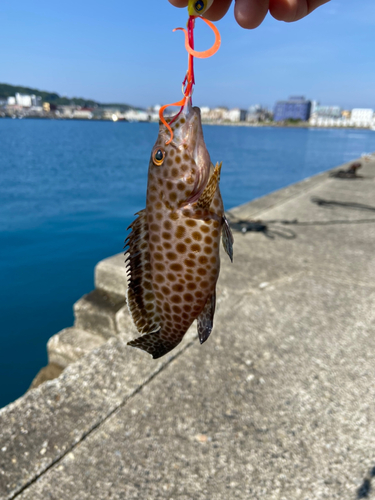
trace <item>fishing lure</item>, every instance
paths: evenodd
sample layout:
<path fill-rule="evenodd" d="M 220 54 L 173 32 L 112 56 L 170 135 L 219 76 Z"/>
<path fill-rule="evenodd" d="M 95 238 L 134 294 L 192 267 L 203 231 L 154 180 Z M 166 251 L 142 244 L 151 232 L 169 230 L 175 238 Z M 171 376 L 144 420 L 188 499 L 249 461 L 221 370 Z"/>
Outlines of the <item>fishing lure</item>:
<path fill-rule="evenodd" d="M 215 29 L 215 45 L 206 52 L 195 52 L 193 32 L 196 15 L 190 15 L 185 33 L 185 45 L 189 54 L 188 69 L 183 85 L 183 100 L 164 106 L 160 110 L 161 121 L 157 140 L 152 150 L 149 164 L 146 208 L 138 212 L 136 220 L 130 225 L 131 231 L 126 241 L 128 247 L 127 262 L 128 281 L 127 304 L 133 320 L 141 336 L 127 344 L 144 350 L 156 358 L 163 356 L 179 344 L 192 323 L 196 318 L 199 339 L 201 343 L 205 342 L 211 333 L 216 301 L 216 285 L 220 268 L 219 244 L 221 237 L 225 250 L 232 261 L 233 254 L 233 238 L 226 218 L 219 188 L 221 164 L 213 165 L 204 142 L 199 108 L 193 107 L 191 98 L 194 82 L 193 57 L 206 57 L 215 53 L 220 44 L 220 37 Z M 179 112 L 167 121 L 162 113 L 170 105 L 181 106 Z"/>
<path fill-rule="evenodd" d="M 188 69 L 184 80 L 182 84 L 182 92 L 184 97 L 180 101 L 162 106 L 159 111 L 159 116 L 161 121 L 170 132 L 171 136 L 168 142 L 169 144 L 173 139 L 173 132 L 170 125 L 179 115 L 179 113 L 175 116 L 173 120 L 168 123 L 164 117 L 164 113 L 165 109 L 171 106 L 181 106 L 181 111 L 187 99 L 192 96 L 193 88 L 195 83 L 194 70 L 194 57 L 201 58 L 207 58 L 212 56 L 219 50 L 221 43 L 220 33 L 214 24 L 208 20 L 195 14 L 195 12 L 205 12 L 212 4 L 213 0 L 189 0 L 188 8 L 189 18 L 187 24 L 187 30 L 183 28 L 176 28 L 172 31 L 182 30 L 185 34 L 185 47 L 189 55 L 188 58 Z M 194 35 L 195 19 L 201 18 L 212 30 L 215 36 L 215 41 L 212 47 L 205 51 L 198 51 L 194 50 Z"/>

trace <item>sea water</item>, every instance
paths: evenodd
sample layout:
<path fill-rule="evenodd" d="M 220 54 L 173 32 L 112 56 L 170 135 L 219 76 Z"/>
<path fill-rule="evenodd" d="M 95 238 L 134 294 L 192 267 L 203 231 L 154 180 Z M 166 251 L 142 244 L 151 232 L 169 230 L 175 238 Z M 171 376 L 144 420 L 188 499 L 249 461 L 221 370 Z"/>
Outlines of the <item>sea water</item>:
<path fill-rule="evenodd" d="M 73 324 L 72 304 L 93 288 L 93 272 L 95 264 L 102 259 L 122 251 L 126 230 L 136 212 L 144 207 L 149 157 L 158 132 L 158 125 L 151 123 L 124 123 L 77 121 L 0 119 L 0 407 L 22 395 L 40 368 L 47 364 L 46 345 L 49 338 L 60 330 Z M 363 130 L 212 126 L 204 126 L 205 140 L 213 162 L 223 161 L 221 189 L 226 209 L 233 207 L 358 157 L 363 153 L 375 151 L 375 132 Z"/>

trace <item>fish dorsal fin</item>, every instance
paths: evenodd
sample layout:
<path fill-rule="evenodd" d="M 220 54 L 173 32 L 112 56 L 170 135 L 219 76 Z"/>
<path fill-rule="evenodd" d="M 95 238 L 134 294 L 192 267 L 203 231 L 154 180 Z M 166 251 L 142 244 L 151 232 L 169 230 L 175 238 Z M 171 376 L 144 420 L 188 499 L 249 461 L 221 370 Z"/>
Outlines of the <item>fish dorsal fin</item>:
<path fill-rule="evenodd" d="M 233 262 L 233 248 L 234 238 L 227 219 L 226 219 L 225 215 L 223 215 L 222 220 L 223 220 L 222 233 L 222 240 L 223 246 L 226 252 L 230 258 L 231 262 Z"/>
<path fill-rule="evenodd" d="M 128 256 L 126 260 L 128 279 L 127 304 L 134 323 L 139 333 L 148 333 L 156 331 L 160 328 L 159 319 L 155 304 L 156 304 L 152 284 L 150 257 L 148 245 L 148 227 L 145 209 L 137 213 L 138 216 L 130 226 L 131 232 L 125 241 L 125 246 L 129 246 Z"/>
<path fill-rule="evenodd" d="M 213 321 L 216 303 L 216 291 L 214 291 L 212 296 L 208 297 L 207 301 L 202 311 L 197 319 L 197 327 L 199 339 L 202 345 L 208 338 L 212 330 L 213 326 Z"/>
<path fill-rule="evenodd" d="M 219 163 L 221 164 L 217 163 L 209 179 L 205 188 L 197 202 L 197 207 L 204 209 L 208 209 L 210 206 L 215 194 L 218 185 L 220 180 L 220 175 L 222 164 L 222 162 Z"/>

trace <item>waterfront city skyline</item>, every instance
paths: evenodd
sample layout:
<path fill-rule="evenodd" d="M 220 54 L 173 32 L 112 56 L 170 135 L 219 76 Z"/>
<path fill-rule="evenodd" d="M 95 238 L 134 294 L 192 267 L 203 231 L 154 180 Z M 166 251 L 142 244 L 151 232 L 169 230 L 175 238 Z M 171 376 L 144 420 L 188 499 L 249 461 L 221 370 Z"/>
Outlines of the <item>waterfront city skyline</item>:
<path fill-rule="evenodd" d="M 2 51 L 2 81 L 16 85 L 24 85 L 57 92 L 68 97 L 79 96 L 105 102 L 121 102 L 143 107 L 178 99 L 181 81 L 186 68 L 186 56 L 182 33 L 172 33 L 172 28 L 185 25 L 186 11 L 172 7 L 166 0 L 159 2 L 148 0 L 134 5 L 132 11 L 116 0 L 104 7 L 96 2 L 81 2 L 77 5 L 70 1 L 52 6 L 43 0 L 30 9 L 25 0 L 21 0 L 16 7 L 9 5 L 1 7 L 3 26 L 0 36 L 0 43 L 7 49 Z M 328 105 L 337 105 L 343 108 L 375 107 L 374 85 L 375 71 L 371 56 L 375 14 L 375 6 L 371 0 L 365 0 L 354 9 L 347 0 L 336 0 L 322 6 L 305 19 L 291 24 L 278 22 L 269 16 L 259 28 L 249 31 L 239 28 L 234 19 L 232 10 L 218 25 L 222 36 L 222 48 L 212 59 L 197 62 L 197 84 L 194 96 L 197 105 L 236 107 L 245 108 L 252 104 L 259 103 L 272 108 L 275 102 L 295 93 Z M 198 51 L 211 45 L 211 33 L 203 26 L 197 25 L 197 45 Z"/>

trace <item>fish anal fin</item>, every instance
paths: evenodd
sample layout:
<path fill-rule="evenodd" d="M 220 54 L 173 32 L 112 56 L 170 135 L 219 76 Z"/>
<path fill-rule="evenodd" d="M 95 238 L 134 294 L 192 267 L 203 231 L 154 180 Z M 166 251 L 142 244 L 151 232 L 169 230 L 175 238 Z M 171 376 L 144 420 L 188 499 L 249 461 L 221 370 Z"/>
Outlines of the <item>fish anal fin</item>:
<path fill-rule="evenodd" d="M 220 175 L 222 164 L 222 162 L 219 163 L 221 164 L 217 163 L 208 181 L 206 186 L 201 195 L 197 201 L 197 207 L 204 209 L 208 209 L 210 206 L 214 197 L 216 190 L 220 180 Z"/>
<path fill-rule="evenodd" d="M 176 343 L 172 343 L 165 340 L 160 336 L 160 328 L 158 331 L 146 334 L 131 341 L 127 343 L 127 345 L 140 349 L 150 354 L 155 359 L 162 357 L 178 345 L 179 341 Z"/>
<path fill-rule="evenodd" d="M 160 326 L 155 308 L 148 307 L 149 304 L 155 304 L 155 299 L 152 287 L 150 268 L 150 258 L 148 246 L 148 230 L 147 219 L 145 209 L 137 213 L 138 216 L 130 226 L 131 232 L 125 242 L 128 247 L 127 259 L 126 260 L 128 279 L 127 304 L 134 323 L 139 333 L 146 333 L 157 330 Z"/>
<path fill-rule="evenodd" d="M 206 303 L 202 311 L 197 319 L 197 324 L 198 336 L 201 344 L 203 344 L 208 338 L 212 330 L 213 326 L 213 320 L 215 311 L 216 301 L 216 292 L 214 291 L 212 295 L 208 298 Z"/>
<path fill-rule="evenodd" d="M 233 261 L 233 246 L 234 240 L 232 232 L 229 225 L 228 221 L 224 215 L 222 218 L 223 222 L 222 231 L 222 240 L 223 246 L 231 261 L 232 263 Z"/>

